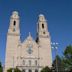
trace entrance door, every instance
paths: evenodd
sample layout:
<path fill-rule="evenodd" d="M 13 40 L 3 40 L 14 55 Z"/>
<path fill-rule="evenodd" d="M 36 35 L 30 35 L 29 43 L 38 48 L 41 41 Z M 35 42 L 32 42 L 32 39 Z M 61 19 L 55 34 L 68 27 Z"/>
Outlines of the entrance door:
<path fill-rule="evenodd" d="M 29 68 L 29 72 L 32 72 L 31 68 L 30 70 Z"/>
<path fill-rule="evenodd" d="M 25 69 L 23 69 L 22 72 L 25 72 Z"/>
<path fill-rule="evenodd" d="M 35 71 L 36 72 L 38 72 L 37 68 Z"/>

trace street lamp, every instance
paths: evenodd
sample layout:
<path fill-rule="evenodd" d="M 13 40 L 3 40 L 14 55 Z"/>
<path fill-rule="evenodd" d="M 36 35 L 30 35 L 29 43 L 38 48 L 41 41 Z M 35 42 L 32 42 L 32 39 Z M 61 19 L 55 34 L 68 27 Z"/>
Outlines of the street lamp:
<path fill-rule="evenodd" d="M 54 43 L 56 42 L 52 43 L 51 42 L 52 48 L 53 49 L 55 49 L 55 56 L 59 55 L 58 54 L 57 52 L 58 46 L 59 43 Z M 58 72 L 58 67 L 57 60 L 57 56 L 56 58 L 56 71 Z"/>

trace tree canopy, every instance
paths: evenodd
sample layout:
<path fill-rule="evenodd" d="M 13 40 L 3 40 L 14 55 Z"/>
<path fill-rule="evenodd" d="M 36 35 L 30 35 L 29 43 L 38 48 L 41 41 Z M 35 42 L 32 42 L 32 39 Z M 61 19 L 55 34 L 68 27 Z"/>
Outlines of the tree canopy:
<path fill-rule="evenodd" d="M 43 72 L 52 72 L 52 70 L 47 66 L 45 67 L 40 71 Z"/>
<path fill-rule="evenodd" d="M 22 71 L 17 68 L 14 68 L 14 72 L 20 72 Z M 11 68 L 6 71 L 8 72 L 12 72 L 13 68 Z"/>
<path fill-rule="evenodd" d="M 0 72 L 3 72 L 3 69 L 1 61 L 0 64 Z"/>
<path fill-rule="evenodd" d="M 72 46 L 70 45 L 68 46 L 67 46 L 64 52 L 64 56 L 63 59 L 65 70 L 71 71 L 72 69 Z"/>

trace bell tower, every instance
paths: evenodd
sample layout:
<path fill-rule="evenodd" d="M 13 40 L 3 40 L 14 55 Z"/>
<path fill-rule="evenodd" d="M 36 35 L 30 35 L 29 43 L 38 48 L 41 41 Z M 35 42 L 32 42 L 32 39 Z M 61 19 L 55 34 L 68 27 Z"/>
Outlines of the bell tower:
<path fill-rule="evenodd" d="M 37 31 L 38 43 L 40 46 L 39 51 L 40 57 L 42 60 L 40 62 L 41 67 L 42 66 L 46 66 L 51 67 L 52 63 L 52 59 L 51 50 L 51 42 L 50 35 L 48 31 L 47 22 L 44 15 L 42 14 L 40 14 L 38 20 L 37 27 Z"/>
<path fill-rule="evenodd" d="M 11 16 L 10 21 L 10 25 L 8 31 L 9 34 L 14 34 L 19 35 L 20 34 L 19 23 L 19 16 L 17 11 L 14 11 Z"/>
<path fill-rule="evenodd" d="M 20 39 L 20 35 L 19 22 L 20 22 L 18 12 L 17 11 L 13 11 L 11 16 L 10 19 L 10 24 L 7 35 L 6 48 L 6 52 L 5 56 L 6 54 L 5 59 L 5 72 L 8 72 L 6 71 L 10 68 L 16 67 L 17 63 L 17 50 Z"/>
<path fill-rule="evenodd" d="M 49 35 L 47 26 L 47 22 L 43 14 L 41 14 L 39 15 L 38 24 L 38 29 L 37 27 L 38 31 L 37 29 L 38 35 L 38 37 L 48 37 Z"/>

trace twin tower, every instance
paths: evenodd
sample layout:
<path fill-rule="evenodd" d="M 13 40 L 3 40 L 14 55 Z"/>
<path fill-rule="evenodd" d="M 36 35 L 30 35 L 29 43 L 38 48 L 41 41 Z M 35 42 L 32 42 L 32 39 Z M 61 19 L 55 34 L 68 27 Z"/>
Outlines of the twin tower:
<path fill-rule="evenodd" d="M 17 11 L 14 11 L 11 16 L 10 19 L 10 24 L 7 35 L 6 48 L 5 64 L 5 67 L 4 72 L 8 72 L 6 71 L 11 68 L 17 68 L 15 67 L 19 68 L 22 72 L 40 72 L 42 68 L 46 66 L 51 67 L 52 65 L 52 61 L 51 48 L 50 35 L 48 31 L 47 24 L 47 22 L 44 16 L 45 15 L 40 14 L 38 18 L 37 27 L 37 33 L 36 40 L 33 39 L 30 33 L 29 32 L 29 36 L 22 42 L 21 43 L 20 36 L 20 25 L 19 27 L 20 23 L 20 19 Z"/>

